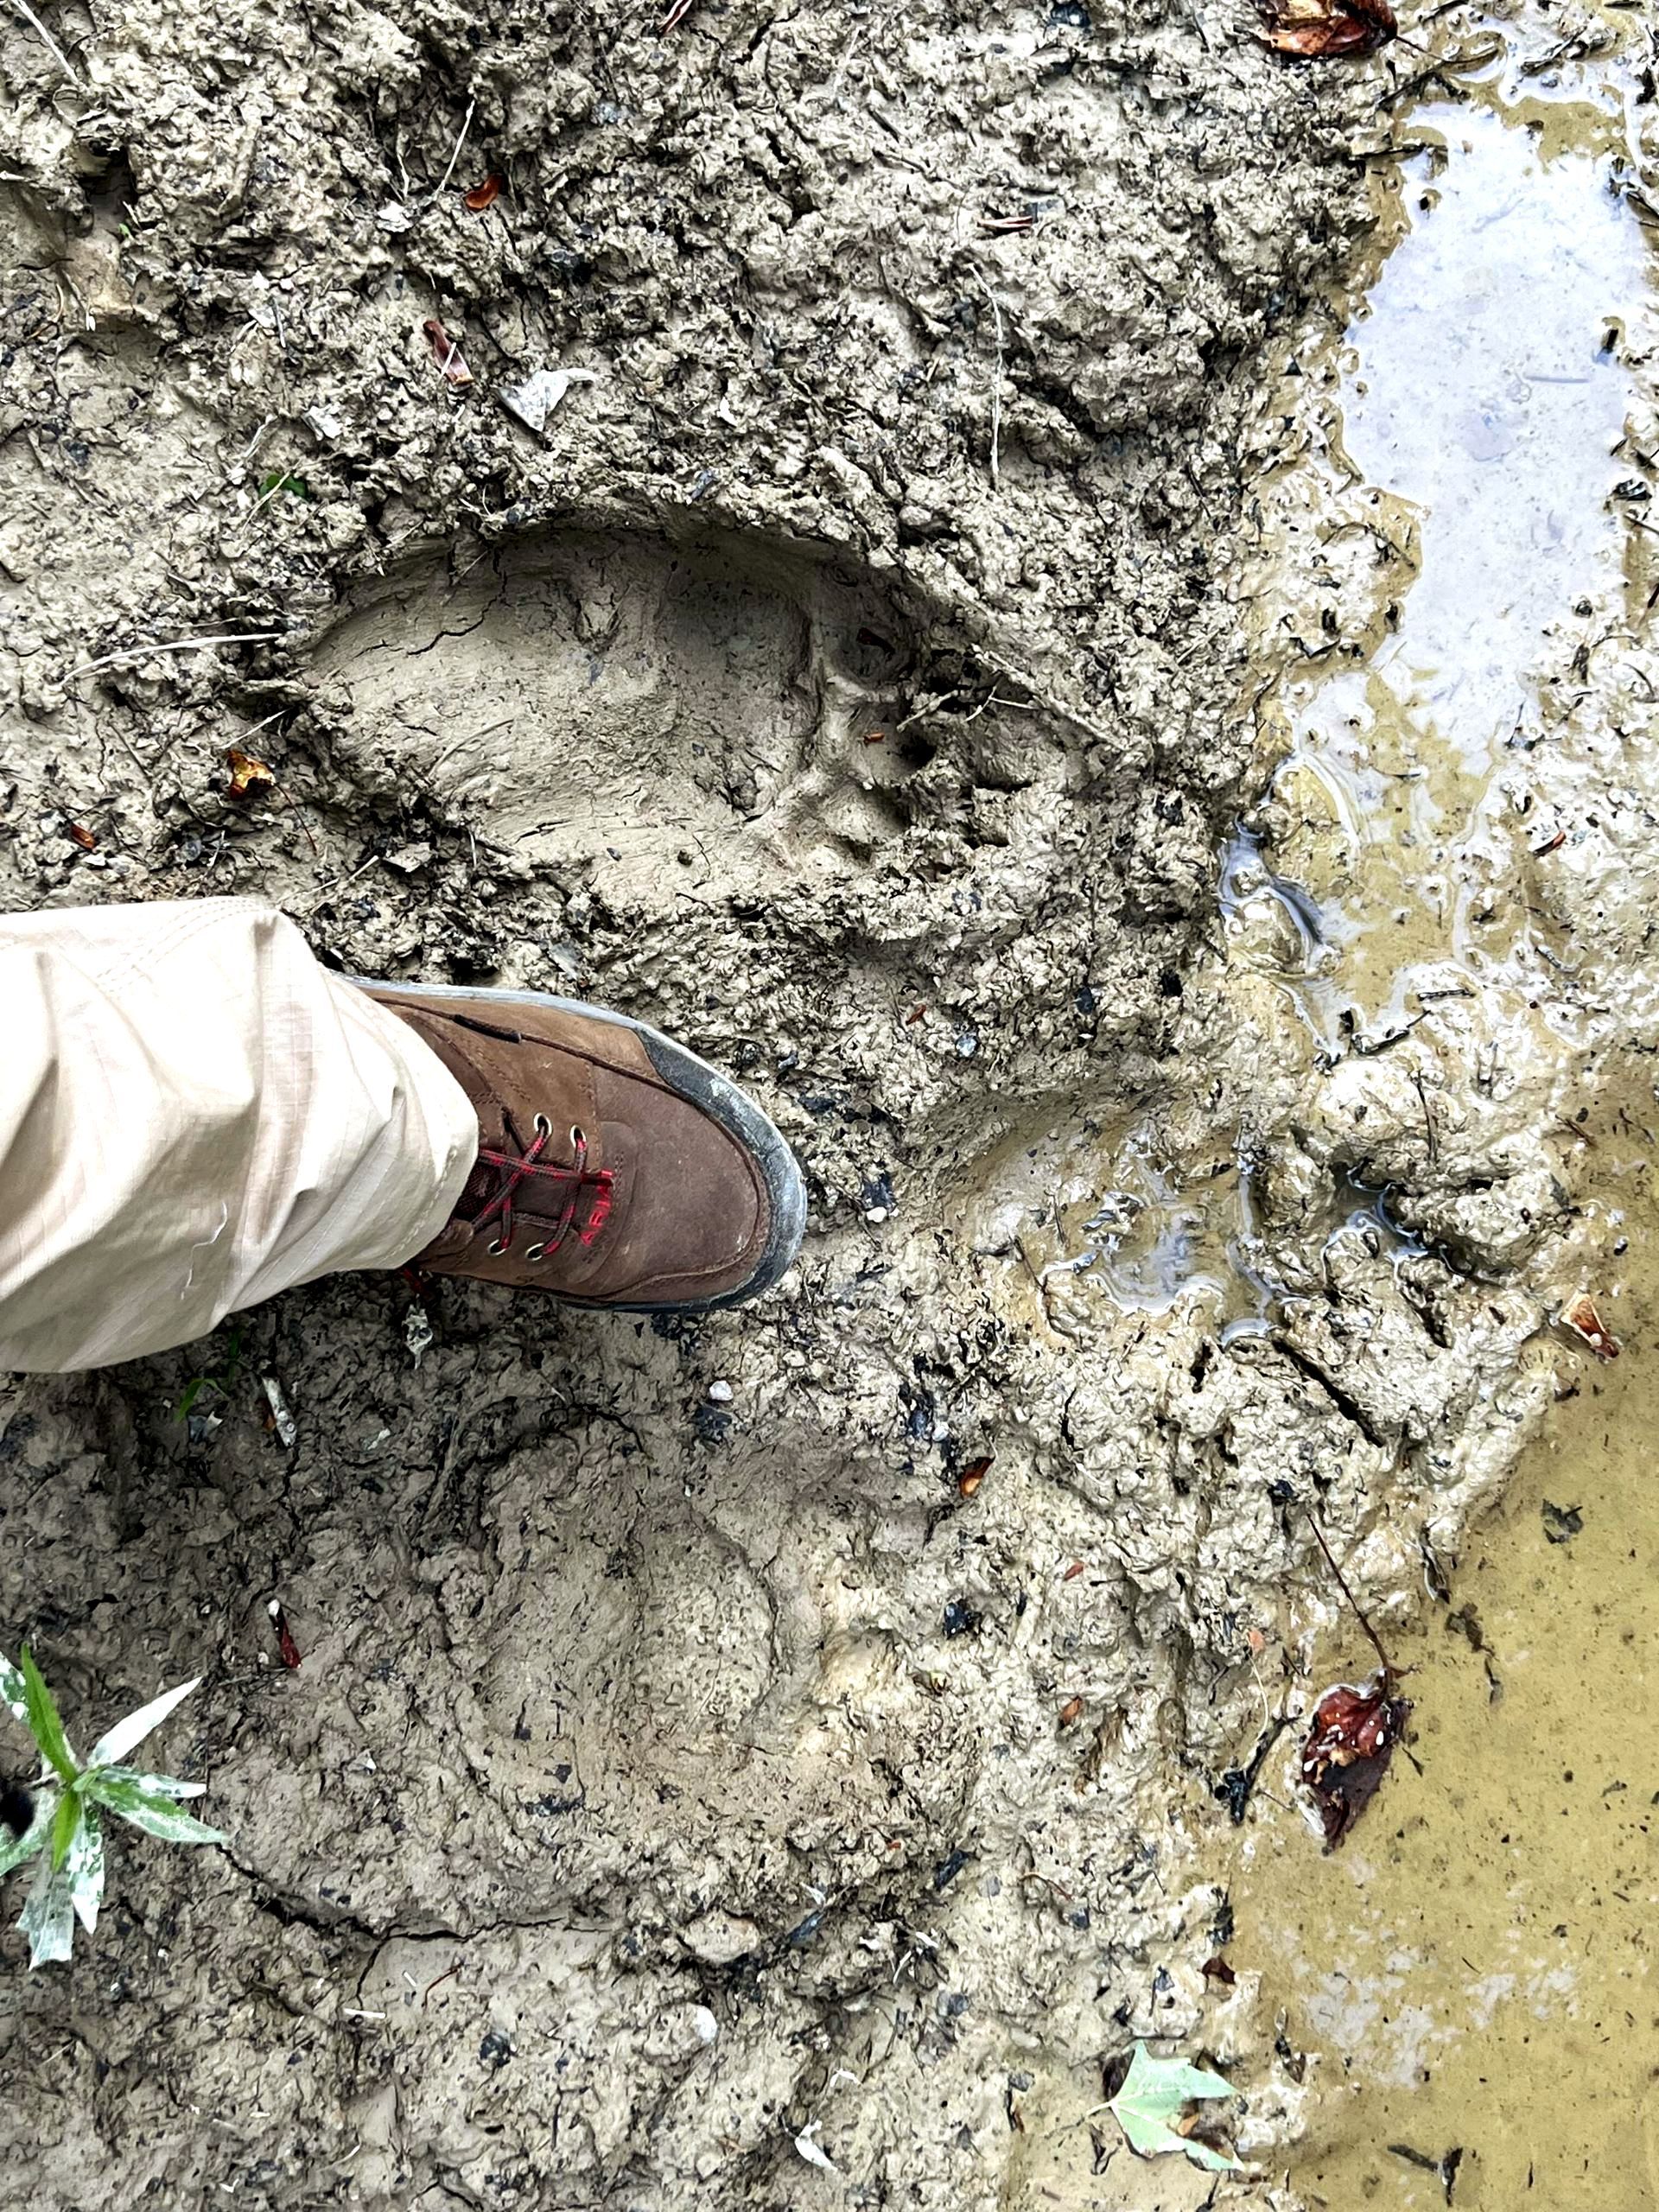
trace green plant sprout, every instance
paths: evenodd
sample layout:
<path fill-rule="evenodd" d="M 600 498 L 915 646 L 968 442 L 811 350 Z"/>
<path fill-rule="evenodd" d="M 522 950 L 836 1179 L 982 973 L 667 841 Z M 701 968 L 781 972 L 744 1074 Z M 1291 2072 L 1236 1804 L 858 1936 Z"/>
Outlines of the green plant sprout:
<path fill-rule="evenodd" d="M 30 1938 L 30 1967 L 70 1960 L 75 1918 L 93 1933 L 105 1881 L 101 1813 L 106 1809 L 163 1840 L 189 1844 L 223 1843 L 226 1837 L 179 1809 L 179 1800 L 203 1794 L 204 1785 L 137 1770 L 120 1763 L 198 1685 L 196 1678 L 163 1694 L 118 1721 L 95 1744 L 85 1764 L 76 1760 L 54 1700 L 25 1644 L 16 1668 L 0 1655 L 0 1700 L 29 1732 L 43 1759 L 42 1774 L 29 1792 L 30 1812 L 22 1834 L 0 1833 L 0 1877 L 39 1854 L 41 1861 L 17 1926 Z"/>
<path fill-rule="evenodd" d="M 219 1374 L 199 1374 L 188 1382 L 174 1414 L 175 1421 L 186 1422 L 203 1390 L 210 1390 L 228 1402 L 240 1367 L 242 1333 L 239 1328 L 230 1332 L 226 1359 Z"/>

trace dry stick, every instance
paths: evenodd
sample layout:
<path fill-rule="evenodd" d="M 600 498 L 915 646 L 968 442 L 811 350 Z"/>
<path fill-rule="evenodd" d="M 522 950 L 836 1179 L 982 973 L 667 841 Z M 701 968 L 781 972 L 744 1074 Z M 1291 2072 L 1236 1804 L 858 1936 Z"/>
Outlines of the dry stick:
<path fill-rule="evenodd" d="M 77 87 L 84 89 L 82 79 L 39 17 L 29 4 L 29 0 L 11 0 L 15 10 L 36 32 L 53 58 Z"/>
<path fill-rule="evenodd" d="M 122 649 L 74 668 L 71 672 L 72 678 L 92 673 L 125 660 L 144 658 L 151 654 L 173 652 L 246 642 L 272 641 L 284 636 L 286 632 L 257 632 L 195 636 L 164 643 L 148 643 Z"/>
<path fill-rule="evenodd" d="M 1364 1632 L 1378 1656 L 1386 1679 L 1390 1682 L 1398 1679 L 1398 1674 L 1363 1609 L 1359 1605 L 1344 1579 L 1311 1506 L 1303 1507 L 1321 1549 L 1340 1590 L 1357 1618 Z"/>
<path fill-rule="evenodd" d="M 454 150 L 448 167 L 435 194 L 435 199 L 441 199 L 453 175 L 467 138 L 476 105 L 476 99 L 470 102 Z"/>

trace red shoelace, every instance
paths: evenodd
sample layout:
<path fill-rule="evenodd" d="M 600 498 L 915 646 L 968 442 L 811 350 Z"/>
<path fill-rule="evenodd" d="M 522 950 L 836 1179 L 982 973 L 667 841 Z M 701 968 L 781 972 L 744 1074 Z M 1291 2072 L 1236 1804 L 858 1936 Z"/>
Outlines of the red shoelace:
<path fill-rule="evenodd" d="M 588 1147 L 584 1133 L 574 1126 L 570 1132 L 575 1161 L 569 1167 L 542 1158 L 554 1132 L 548 1117 L 537 1113 L 533 1140 L 525 1146 L 510 1121 L 505 1122 L 507 1137 L 518 1147 L 516 1153 L 481 1146 L 476 1165 L 496 1174 L 499 1182 L 480 1212 L 470 1217 L 469 1226 L 476 1232 L 495 1223 L 498 1235 L 488 1249 L 499 1255 L 512 1245 L 516 1198 L 557 1190 L 561 1208 L 549 1236 L 526 1248 L 522 1256 L 532 1263 L 558 1249 L 574 1226 L 581 1244 L 589 1246 L 602 1230 L 613 1208 L 613 1171 L 587 1168 Z M 585 1193 L 592 1196 L 579 1227 L 577 1217 Z"/>

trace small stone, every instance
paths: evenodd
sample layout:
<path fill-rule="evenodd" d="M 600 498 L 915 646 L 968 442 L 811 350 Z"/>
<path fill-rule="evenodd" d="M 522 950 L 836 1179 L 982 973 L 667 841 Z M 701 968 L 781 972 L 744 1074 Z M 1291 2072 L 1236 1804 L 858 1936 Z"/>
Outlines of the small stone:
<path fill-rule="evenodd" d="M 709 1385 L 708 1396 L 711 1402 L 720 1404 L 730 1403 L 734 1396 L 733 1386 L 728 1381 L 717 1380 Z"/>

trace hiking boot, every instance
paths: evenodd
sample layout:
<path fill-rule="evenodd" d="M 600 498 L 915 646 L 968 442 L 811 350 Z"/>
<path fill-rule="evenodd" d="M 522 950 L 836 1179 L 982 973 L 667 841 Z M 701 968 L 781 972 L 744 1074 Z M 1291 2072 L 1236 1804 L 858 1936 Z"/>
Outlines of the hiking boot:
<path fill-rule="evenodd" d="M 715 1069 L 644 1023 L 613 1012 L 543 994 L 385 983 L 358 978 L 367 994 L 409 1024 L 461 1084 L 480 1120 L 480 1153 L 448 1225 L 410 1264 L 421 1269 L 545 1292 L 569 1302 L 631 1311 L 722 1307 L 753 1299 L 776 1282 L 797 1256 L 806 1207 L 801 1174 L 785 1140 L 759 1108 Z"/>

